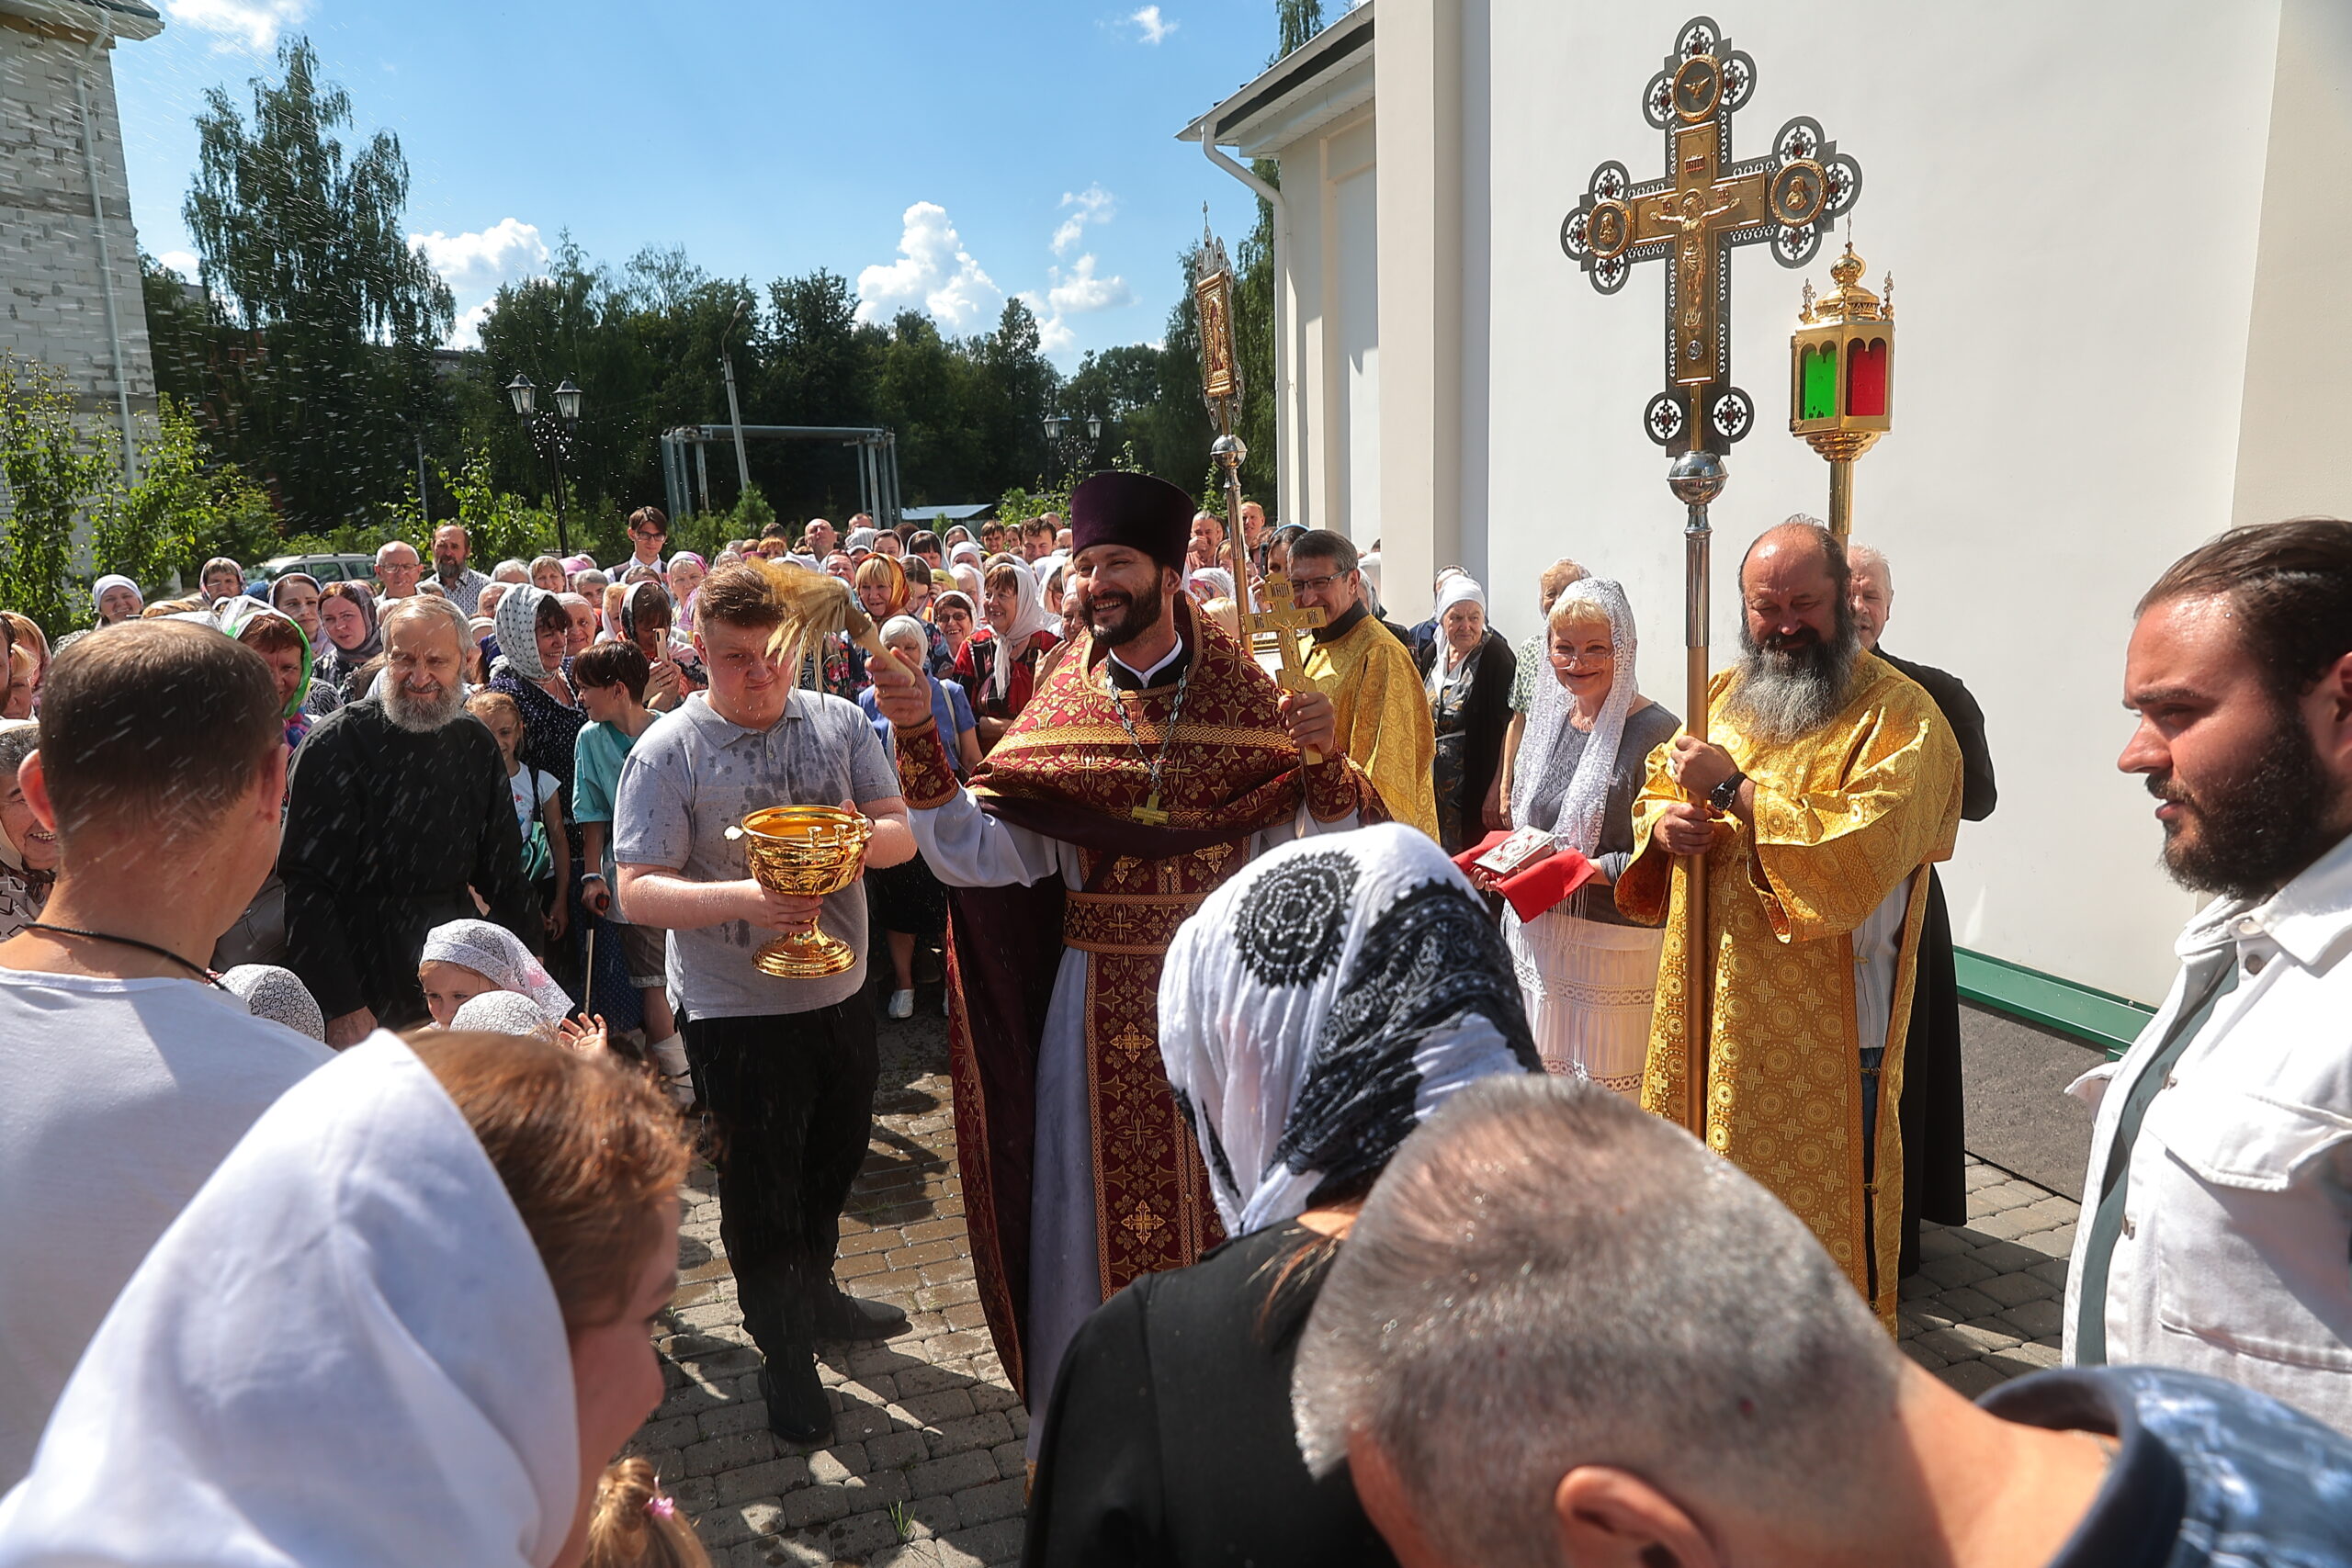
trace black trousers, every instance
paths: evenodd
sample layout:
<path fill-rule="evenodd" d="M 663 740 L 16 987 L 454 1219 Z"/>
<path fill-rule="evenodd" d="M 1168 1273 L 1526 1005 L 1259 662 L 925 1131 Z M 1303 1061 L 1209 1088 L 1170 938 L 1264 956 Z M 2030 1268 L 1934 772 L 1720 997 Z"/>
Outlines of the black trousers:
<path fill-rule="evenodd" d="M 718 1136 L 721 1232 L 748 1331 L 764 1357 L 807 1356 L 812 1349 L 816 1310 L 832 1293 L 840 1214 L 867 1149 L 879 1066 L 871 999 L 863 993 L 831 1007 L 794 1014 L 685 1020 L 681 1029 L 696 1087 Z"/>

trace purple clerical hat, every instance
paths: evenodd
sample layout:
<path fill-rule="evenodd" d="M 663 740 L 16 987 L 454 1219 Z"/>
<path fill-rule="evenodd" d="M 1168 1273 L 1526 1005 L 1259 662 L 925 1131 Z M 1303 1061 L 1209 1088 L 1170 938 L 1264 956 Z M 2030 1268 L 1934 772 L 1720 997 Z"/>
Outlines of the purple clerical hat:
<path fill-rule="evenodd" d="M 1073 557 L 1097 545 L 1118 545 L 1137 550 L 1164 566 L 1182 570 L 1195 509 L 1193 500 L 1177 486 L 1146 474 L 1105 470 L 1079 483 L 1069 497 Z"/>

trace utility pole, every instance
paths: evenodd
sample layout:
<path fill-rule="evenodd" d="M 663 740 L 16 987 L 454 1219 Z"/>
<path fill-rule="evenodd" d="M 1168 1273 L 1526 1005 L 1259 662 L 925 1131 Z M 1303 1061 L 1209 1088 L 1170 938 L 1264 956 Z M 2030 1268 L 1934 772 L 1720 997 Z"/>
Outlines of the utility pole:
<path fill-rule="evenodd" d="M 729 346 L 731 333 L 750 301 L 748 298 L 740 300 L 721 340 L 722 366 L 730 414 L 741 490 L 738 496 L 748 494 L 752 487 L 749 472 L 747 452 Z"/>
<path fill-rule="evenodd" d="M 420 521 L 429 524 L 429 501 L 426 488 L 425 461 L 422 430 L 421 426 L 415 433 L 417 479 L 420 506 Z"/>

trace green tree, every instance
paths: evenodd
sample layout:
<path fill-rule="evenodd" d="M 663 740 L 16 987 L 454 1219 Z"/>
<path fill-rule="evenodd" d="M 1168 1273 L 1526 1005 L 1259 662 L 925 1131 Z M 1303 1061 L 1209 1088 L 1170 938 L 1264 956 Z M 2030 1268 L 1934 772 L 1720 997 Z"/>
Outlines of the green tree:
<path fill-rule="evenodd" d="M 67 598 L 67 570 L 74 531 L 91 504 L 118 484 L 116 458 L 107 443 L 92 441 L 74 419 L 73 398 L 62 376 L 48 367 L 0 353 L 0 486 L 5 486 L 7 513 L 0 536 L 0 604 L 35 620 L 51 638 L 62 634 L 80 617 L 80 606 Z"/>
<path fill-rule="evenodd" d="M 97 510 L 90 554 L 98 570 L 130 576 L 147 591 L 176 574 L 191 581 L 204 559 L 222 554 L 248 564 L 266 558 L 281 541 L 269 497 L 233 465 L 218 460 L 187 406 L 167 394 L 159 398 L 157 427 L 141 445 L 138 483 L 125 494 L 107 496 Z"/>
<path fill-rule="evenodd" d="M 266 477 L 289 521 L 305 529 L 331 526 L 395 490 L 410 433 L 435 402 L 432 350 L 452 329 L 455 307 L 447 288 L 406 242 L 403 220 L 410 175 L 396 136 L 381 130 L 349 153 L 336 134 L 353 119 L 348 94 L 319 80 L 317 57 L 305 38 L 293 37 L 278 51 L 282 80 L 254 79 L 250 121 L 221 88 L 211 89 L 198 118 L 198 171 L 182 210 L 200 254 L 202 276 L 223 321 L 249 340 L 239 379 L 224 392 L 236 415 L 222 425 L 232 450 Z"/>

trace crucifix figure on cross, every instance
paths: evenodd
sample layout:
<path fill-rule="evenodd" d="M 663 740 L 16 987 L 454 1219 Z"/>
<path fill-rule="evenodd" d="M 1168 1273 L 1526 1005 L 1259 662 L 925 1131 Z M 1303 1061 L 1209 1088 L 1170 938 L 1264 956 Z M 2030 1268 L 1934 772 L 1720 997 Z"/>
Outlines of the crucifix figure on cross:
<path fill-rule="evenodd" d="M 1786 122 L 1764 156 L 1735 163 L 1731 150 L 1732 118 L 1754 93 L 1758 74 L 1750 56 L 1731 48 L 1712 18 L 1700 16 L 1686 24 L 1643 97 L 1645 118 L 1665 134 L 1667 174 L 1636 186 L 1622 163 L 1600 164 L 1561 231 L 1562 247 L 1603 294 L 1617 292 L 1638 263 L 1672 256 L 1666 287 L 1666 386 L 1644 412 L 1645 432 L 1660 446 L 1724 452 L 1754 424 L 1754 408 L 1746 393 L 1730 384 L 1729 253 L 1734 246 L 1768 242 L 1782 265 L 1798 268 L 1812 259 L 1834 220 L 1850 209 L 1862 183 L 1860 164 L 1826 139 L 1817 122 L 1803 116 Z"/>

